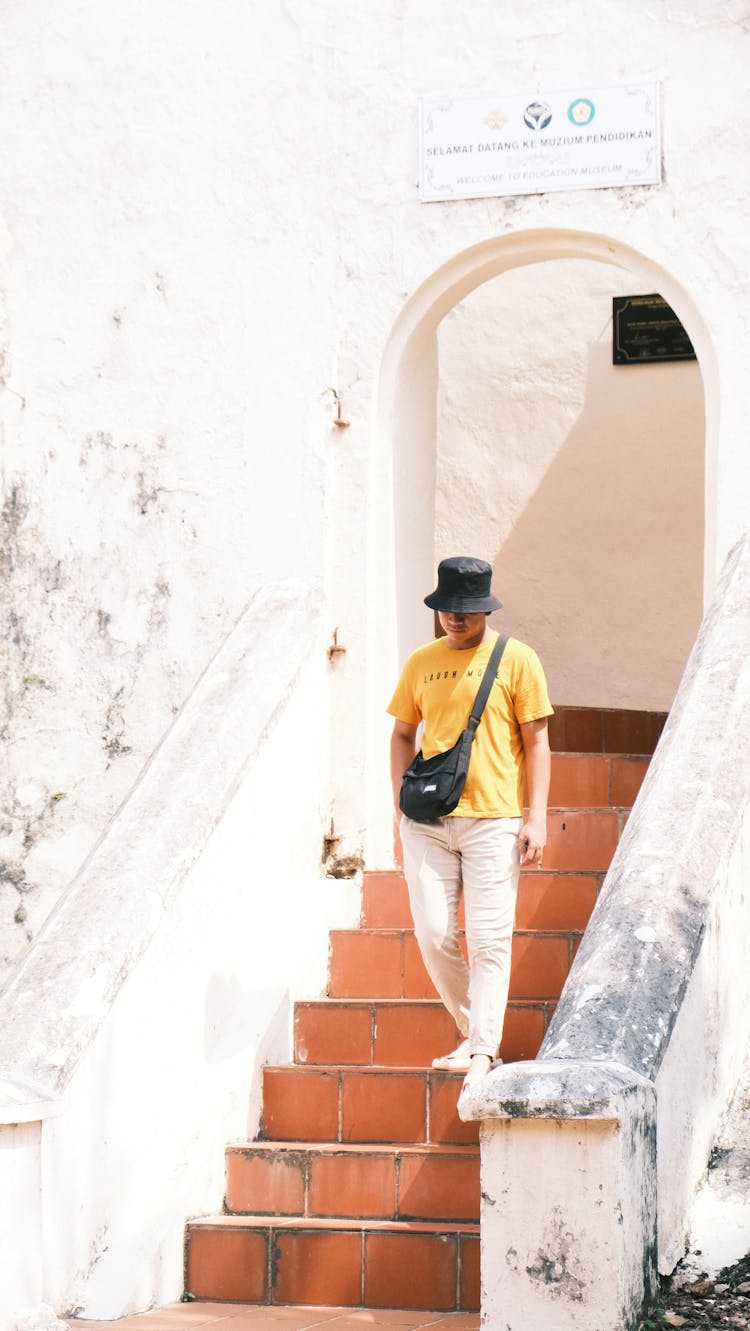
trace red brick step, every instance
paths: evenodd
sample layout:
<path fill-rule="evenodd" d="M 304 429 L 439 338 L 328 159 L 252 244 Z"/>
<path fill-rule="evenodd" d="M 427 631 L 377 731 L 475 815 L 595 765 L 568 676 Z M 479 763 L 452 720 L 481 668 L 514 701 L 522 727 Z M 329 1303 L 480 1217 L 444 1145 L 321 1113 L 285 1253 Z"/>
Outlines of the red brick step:
<path fill-rule="evenodd" d="M 401 1146 L 389 1144 L 365 1146 L 339 1143 L 256 1143 L 228 1147 L 226 1208 L 229 1213 L 282 1216 L 360 1218 L 427 1221 L 451 1215 L 455 1221 L 479 1222 L 479 1196 L 478 1146 Z"/>
<path fill-rule="evenodd" d="M 411 1144 L 441 1143 L 468 1144 L 478 1142 L 478 1124 L 461 1122 L 455 1110 L 461 1083 L 460 1075 L 421 1068 L 384 1069 L 378 1068 L 300 1067 L 291 1065 L 264 1068 L 263 1089 L 262 1138 L 271 1141 L 298 1141 Z"/>
<path fill-rule="evenodd" d="M 438 1000 L 348 1000 L 322 999 L 296 1004 L 294 1034 L 296 1062 L 304 1066 L 338 1064 L 343 1066 L 430 1067 L 433 1058 L 454 1049 L 460 1037 L 453 1020 Z M 508 1005 L 500 1054 L 506 1062 L 533 1057 L 541 1042 L 549 1013 L 549 1002 L 541 998 L 525 1003 L 515 1000 Z M 519 947 L 519 967 L 523 962 L 523 948 Z M 546 997 L 551 1001 L 557 996 L 553 993 Z"/>
<path fill-rule="evenodd" d="M 332 930 L 329 972 L 329 997 L 333 999 L 361 999 L 366 995 L 381 998 L 436 999 L 437 995 L 424 966 L 413 930 Z M 570 967 L 583 924 L 577 930 L 562 932 L 516 931 L 510 981 L 510 999 L 558 998 Z M 591 906 L 595 897 L 595 890 L 591 895 Z"/>
<path fill-rule="evenodd" d="M 518 893 L 516 923 L 517 929 L 572 930 L 582 932 L 586 925 L 604 877 L 604 869 L 547 871 L 546 863 L 544 871 L 531 870 L 521 873 Z M 372 872 L 366 875 L 363 887 L 362 929 L 370 931 L 407 931 L 411 936 L 413 929 L 405 881 L 400 874 Z M 413 965 L 414 958 L 407 955 L 404 960 L 405 971 Z"/>
<path fill-rule="evenodd" d="M 196 1298 L 280 1304 L 386 1307 L 448 1311 L 473 1311 L 479 1307 L 479 1225 L 441 1223 L 440 1228 L 417 1222 L 279 1219 L 225 1216 L 190 1222 L 187 1231 L 186 1289 Z"/>

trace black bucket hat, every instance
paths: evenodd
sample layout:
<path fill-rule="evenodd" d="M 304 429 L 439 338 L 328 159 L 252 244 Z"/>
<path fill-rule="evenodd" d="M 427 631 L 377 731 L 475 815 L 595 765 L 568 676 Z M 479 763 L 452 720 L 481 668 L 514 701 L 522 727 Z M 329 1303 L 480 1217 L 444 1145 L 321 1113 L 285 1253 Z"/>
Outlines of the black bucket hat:
<path fill-rule="evenodd" d="M 486 612 L 500 608 L 502 603 L 491 593 L 492 568 L 487 562 L 471 557 L 462 556 L 446 558 L 438 565 L 438 585 L 435 591 L 424 598 L 424 603 L 432 609 L 464 614 Z"/>

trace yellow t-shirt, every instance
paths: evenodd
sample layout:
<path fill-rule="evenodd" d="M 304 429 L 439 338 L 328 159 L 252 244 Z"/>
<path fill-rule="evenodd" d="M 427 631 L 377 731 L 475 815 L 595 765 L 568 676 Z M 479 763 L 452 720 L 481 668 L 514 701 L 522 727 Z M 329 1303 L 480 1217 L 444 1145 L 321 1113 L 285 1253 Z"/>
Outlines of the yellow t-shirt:
<path fill-rule="evenodd" d="M 524 753 L 520 725 L 552 714 L 543 670 L 534 650 L 513 638 L 509 638 L 474 740 L 467 782 L 454 814 L 469 817 L 517 817 L 523 812 Z M 424 723 L 421 747 L 425 760 L 451 747 L 466 726 L 480 682 L 498 635 L 492 631 L 475 649 L 450 649 L 443 637 L 424 645 L 409 656 L 387 710 L 396 718 L 408 724 Z"/>

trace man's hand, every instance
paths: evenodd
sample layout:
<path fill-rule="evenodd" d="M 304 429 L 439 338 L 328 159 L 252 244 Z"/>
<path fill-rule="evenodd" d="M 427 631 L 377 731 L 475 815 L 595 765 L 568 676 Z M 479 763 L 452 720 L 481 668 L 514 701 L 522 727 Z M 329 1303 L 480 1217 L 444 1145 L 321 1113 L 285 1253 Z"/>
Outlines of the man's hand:
<path fill-rule="evenodd" d="M 537 867 L 542 867 L 542 858 L 547 836 L 546 815 L 534 815 L 530 813 L 523 823 L 518 835 L 521 865 L 537 863 Z"/>

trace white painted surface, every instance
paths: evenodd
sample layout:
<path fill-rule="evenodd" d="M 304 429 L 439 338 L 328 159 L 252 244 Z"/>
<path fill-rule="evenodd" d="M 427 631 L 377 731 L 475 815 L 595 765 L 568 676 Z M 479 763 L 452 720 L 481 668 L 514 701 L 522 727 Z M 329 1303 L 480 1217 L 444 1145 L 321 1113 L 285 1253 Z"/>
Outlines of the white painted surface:
<path fill-rule="evenodd" d="M 483 1118 L 480 1133 L 482 1164 L 481 1251 L 483 1324 L 498 1331 L 524 1331 L 552 1327 L 557 1331 L 627 1331 L 655 1284 L 656 1174 L 653 1089 L 643 1079 L 628 1077 L 627 1069 L 580 1063 L 547 1062 L 510 1065 L 491 1073 L 473 1097 L 462 1097 L 474 1117 L 482 1113 L 481 1102 L 492 1105 L 492 1116 Z"/>
<path fill-rule="evenodd" d="M 732 1197 L 727 1197 L 716 1191 L 710 1180 L 706 1181 L 696 1198 L 691 1217 L 690 1244 L 676 1280 L 687 1283 L 706 1277 L 715 1279 L 723 1269 L 740 1261 L 750 1253 L 750 1205 L 746 1187 Z"/>
<path fill-rule="evenodd" d="M 369 867 L 387 867 L 392 857 L 384 708 L 405 650 L 432 631 L 421 598 L 434 579 L 439 326 L 481 284 L 527 264 L 564 260 L 616 265 L 670 300 L 699 352 L 706 412 L 705 579 L 708 589 L 748 515 L 748 176 L 746 146 L 746 17 L 740 0 L 619 4 L 501 6 L 486 0 L 458 9 L 420 0 L 240 3 L 146 2 L 29 0 L 3 14 L 0 85 L 4 146 L 0 178 L 0 343 L 2 706 L 3 755 L 0 797 L 0 949 L 5 975 L 60 900 L 253 591 L 295 574 L 323 593 L 320 644 L 337 628 L 348 652 L 304 693 L 311 715 L 331 717 L 319 739 L 329 777 L 308 852 L 333 813 L 343 852 L 365 850 Z M 634 72 L 663 88 L 665 175 L 662 186 L 423 206 L 416 191 L 417 97 L 437 87 L 485 88 L 618 81 Z M 561 592 L 569 622 L 585 614 L 583 583 L 550 590 L 541 578 L 538 625 L 559 623 Z M 298 882 L 284 809 L 266 808 L 268 840 L 287 849 L 274 874 Z M 315 949 L 300 942 L 287 979 L 319 983 Z M 475 501 L 463 468 L 456 506 L 461 522 L 471 522 Z M 620 652 L 622 624 L 612 619 L 605 675 Z M 657 524 L 664 537 L 683 521 L 664 502 Z M 340 393 L 348 430 L 334 428 L 331 386 Z M 97 996 L 81 987 L 71 998 L 71 1019 Z M 629 493 L 623 521 L 640 522 L 644 504 Z M 665 636 L 687 632 L 685 621 L 662 620 Z M 85 1205 L 92 1220 L 104 1203 L 100 1194 Z M 548 403 L 536 434 L 550 436 Z M 147 1124 L 140 1121 L 138 1146 L 148 1152 Z M 94 1261 L 84 1223 L 80 1250 Z M 180 1027 L 177 1048 L 195 1037 Z"/>
<path fill-rule="evenodd" d="M 668 1275 L 689 1250 L 701 1247 L 696 1237 L 706 1234 L 706 1212 L 719 1211 L 707 1172 L 711 1149 L 723 1141 L 719 1131 L 741 1076 L 747 1077 L 750 1040 L 750 977 L 747 966 L 750 901 L 750 805 L 745 798 L 744 826 L 717 869 L 713 906 L 707 918 L 703 943 L 657 1079 L 659 1159 L 659 1267 Z M 745 1192 L 728 1200 L 724 1220 L 713 1228 L 708 1257 L 697 1259 L 703 1270 L 710 1266 L 715 1273 L 749 1251 L 736 1252 L 744 1220 L 737 1203 L 750 1200 L 745 1183 Z"/>
<path fill-rule="evenodd" d="M 614 1189 L 604 1194 L 600 1180 L 621 1181 L 617 1155 L 617 1128 L 614 1124 L 503 1120 L 482 1132 L 483 1205 L 482 1210 L 482 1305 L 489 1313 L 488 1326 L 509 1329 L 549 1326 L 561 1331 L 571 1328 L 613 1326 L 611 1273 L 618 1260 L 616 1237 L 618 1195 Z M 495 1191 L 511 1164 L 514 1173 L 521 1170 L 529 1180 L 554 1177 L 554 1190 L 528 1187 L 524 1198 Z M 569 1206 L 560 1205 L 567 1194 Z"/>
<path fill-rule="evenodd" d="M 6 1085 L 4 1110 L 22 1114 L 21 1094 L 51 1101 L 37 1146 L 37 1174 L 25 1167 L 0 1194 L 0 1224 L 9 1231 L 19 1210 L 37 1223 L 35 1235 L 22 1234 L 24 1258 L 44 1299 L 59 1312 L 111 1318 L 179 1298 L 183 1289 L 183 1235 L 187 1217 L 222 1208 L 225 1142 L 253 1137 L 258 1130 L 262 1063 L 289 1061 L 293 997 L 324 990 L 330 927 L 354 924 L 361 904 L 358 881 L 325 878 L 320 856 L 327 815 L 327 694 L 331 673 L 312 589 L 298 581 L 266 590 L 255 598 L 210 666 L 95 851 L 0 996 L 0 1065 Z M 7 1306 L 13 1313 L 30 1300 L 24 1267 L 5 1275 Z"/>
<path fill-rule="evenodd" d="M 91 847 L 253 588 L 303 569 L 327 589 L 329 624 L 347 645 L 332 741 L 336 755 L 334 805 L 345 848 L 389 862 L 388 804 L 371 802 L 383 780 L 380 718 L 401 654 L 389 635 L 401 592 L 410 592 L 400 643 L 430 631 L 420 600 L 432 578 L 434 464 L 416 467 L 404 457 L 402 426 L 429 434 L 436 407 L 417 386 L 438 378 L 428 369 L 395 376 L 399 396 L 378 409 L 377 378 L 395 321 L 426 281 L 472 247 L 532 231 L 587 233 L 637 252 L 681 315 L 696 341 L 707 393 L 706 581 L 747 520 L 746 380 L 748 203 L 744 118 L 745 32 L 736 0 L 655 10 L 646 1 L 505 9 L 480 0 L 466 12 L 414 0 L 266 4 L 112 3 L 77 0 L 61 16 L 51 0 L 33 0 L 6 13 L 0 64 L 0 113 L 5 130 L 0 196 L 3 485 L 4 761 L 0 834 L 0 945 L 6 966 L 24 948 Z M 618 83 L 635 75 L 662 87 L 665 175 L 661 186 L 422 205 L 416 187 L 418 97 L 443 86 L 467 91 Z M 535 596 L 538 622 L 577 618 L 585 611 L 585 588 L 574 583 Z M 419 352 L 420 363 L 439 322 L 468 291 L 448 295 Z M 349 430 L 333 429 L 331 386 L 340 392 Z M 465 521 L 474 501 L 464 473 L 458 505 Z M 655 524 L 666 534 L 680 508 L 676 501 Z M 362 707 L 373 742 L 362 755 Z"/>
<path fill-rule="evenodd" d="M 705 1276 L 716 1278 L 722 1270 L 745 1257 L 750 1251 L 750 1192 L 747 1185 L 747 1165 L 750 1152 L 750 1065 L 745 1057 L 745 1064 L 735 1094 L 717 1133 L 708 1172 L 699 1190 L 691 1213 L 688 1251 L 678 1270 L 678 1280 L 688 1282 Z"/>
<path fill-rule="evenodd" d="M 705 426 L 701 377 L 697 363 L 631 366 L 612 366 L 612 296 L 634 291 L 639 279 L 625 269 L 578 260 L 557 260 L 516 269 L 484 284 L 453 309 L 440 326 L 435 561 L 459 549 L 477 553 L 492 563 L 503 609 L 492 618 L 536 647 L 545 667 L 554 704 L 669 710 L 702 614 Z M 455 503 L 460 494 L 471 496 L 469 505 Z"/>
<path fill-rule="evenodd" d="M 38 1307 L 42 1299 L 42 1275 L 40 1257 L 42 1242 L 41 1171 L 41 1122 L 29 1122 L 21 1124 L 0 1126 L 0 1271 L 0 1326 L 5 1328 L 20 1309 Z"/>
<path fill-rule="evenodd" d="M 329 929 L 336 923 L 352 925 L 358 912 L 359 886 L 323 878 L 313 856 L 319 847 L 316 813 L 298 797 L 284 848 L 267 833 L 280 799 L 289 797 L 289 753 L 296 752 L 296 788 L 313 779 L 316 759 L 309 732 L 311 695 L 308 682 L 298 689 L 274 734 L 185 885 L 176 909 L 164 920 L 146 957 L 123 989 L 109 1019 L 81 1063 L 67 1093 L 64 1115 L 44 1127 L 46 1296 L 57 1308 L 91 1318 L 112 1318 L 176 1300 L 182 1294 L 184 1226 L 188 1217 L 221 1211 L 224 1192 L 224 1145 L 253 1138 L 258 1130 L 262 1064 L 290 1061 L 293 998 L 324 989 Z M 74 1223 L 68 1222 L 73 1197 Z"/>

